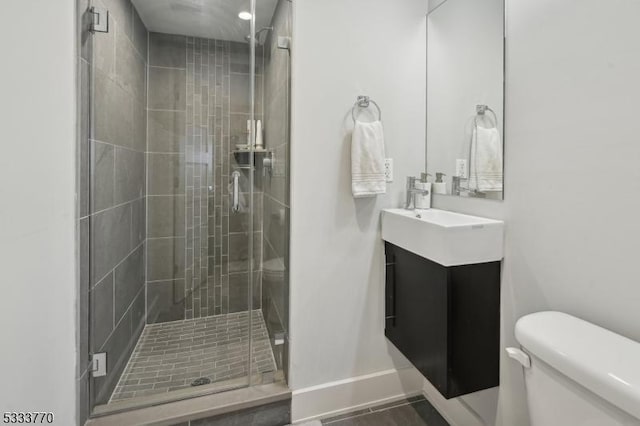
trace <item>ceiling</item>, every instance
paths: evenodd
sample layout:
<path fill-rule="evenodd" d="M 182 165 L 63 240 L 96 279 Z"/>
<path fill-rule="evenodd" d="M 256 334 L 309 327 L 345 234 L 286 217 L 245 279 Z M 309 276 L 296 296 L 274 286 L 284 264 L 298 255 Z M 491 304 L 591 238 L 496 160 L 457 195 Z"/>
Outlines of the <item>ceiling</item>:
<path fill-rule="evenodd" d="M 250 0 L 131 0 L 149 31 L 231 41 L 246 42 L 245 37 L 250 31 L 250 21 L 244 21 L 238 18 L 238 13 L 242 11 L 250 11 Z M 256 30 L 269 26 L 278 0 L 257 0 L 256 5 Z"/>

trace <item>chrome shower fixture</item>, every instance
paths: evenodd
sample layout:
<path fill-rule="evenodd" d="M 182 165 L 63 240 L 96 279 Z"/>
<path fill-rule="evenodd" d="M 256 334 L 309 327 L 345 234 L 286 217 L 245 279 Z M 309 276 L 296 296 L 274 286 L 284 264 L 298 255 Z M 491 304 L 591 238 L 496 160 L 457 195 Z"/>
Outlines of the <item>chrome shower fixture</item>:
<path fill-rule="evenodd" d="M 255 33 L 255 38 L 258 45 L 262 44 L 261 40 L 260 40 L 262 33 L 266 32 L 271 31 L 275 28 L 271 27 L 263 27 Z M 251 36 L 246 34 L 245 39 L 248 42 L 250 42 Z"/>

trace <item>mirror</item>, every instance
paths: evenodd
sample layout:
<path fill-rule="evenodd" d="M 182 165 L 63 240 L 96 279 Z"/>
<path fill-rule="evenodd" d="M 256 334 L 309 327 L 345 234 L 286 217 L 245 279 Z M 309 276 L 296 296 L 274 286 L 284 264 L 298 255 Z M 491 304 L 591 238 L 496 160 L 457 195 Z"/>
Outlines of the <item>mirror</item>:
<path fill-rule="evenodd" d="M 430 0 L 427 26 L 427 170 L 432 177 L 434 193 L 503 200 L 504 58 L 504 0 Z"/>

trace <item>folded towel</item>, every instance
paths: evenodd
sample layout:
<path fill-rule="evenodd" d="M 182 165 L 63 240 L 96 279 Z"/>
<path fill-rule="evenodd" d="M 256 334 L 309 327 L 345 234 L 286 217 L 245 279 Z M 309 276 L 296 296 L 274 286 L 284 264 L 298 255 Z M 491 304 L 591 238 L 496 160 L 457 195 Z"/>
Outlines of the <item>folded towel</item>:
<path fill-rule="evenodd" d="M 481 192 L 502 191 L 503 187 L 503 153 L 501 139 L 498 129 L 494 128 L 487 128 L 476 126 L 473 132 L 471 144 L 469 188 L 477 190 Z"/>
<path fill-rule="evenodd" d="M 355 198 L 374 196 L 378 194 L 382 194 L 386 193 L 386 186 L 384 174 L 384 167 L 385 155 L 383 129 L 381 121 L 369 122 L 364 122 L 356 121 L 353 132 L 352 139 L 351 156 L 352 168 L 352 191 Z"/>

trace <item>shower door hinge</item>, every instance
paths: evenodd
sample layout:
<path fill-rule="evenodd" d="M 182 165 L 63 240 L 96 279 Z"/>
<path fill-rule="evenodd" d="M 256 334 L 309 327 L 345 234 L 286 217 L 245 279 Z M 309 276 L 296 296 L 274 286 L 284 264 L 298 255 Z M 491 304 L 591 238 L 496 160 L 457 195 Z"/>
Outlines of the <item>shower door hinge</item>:
<path fill-rule="evenodd" d="M 90 12 L 92 16 L 92 21 L 90 27 L 90 31 L 94 32 L 109 33 L 109 12 L 107 9 L 98 7 L 91 7 Z"/>
<path fill-rule="evenodd" d="M 97 353 L 92 354 L 91 361 L 90 370 L 93 377 L 101 377 L 106 376 L 107 372 L 107 352 Z"/>

